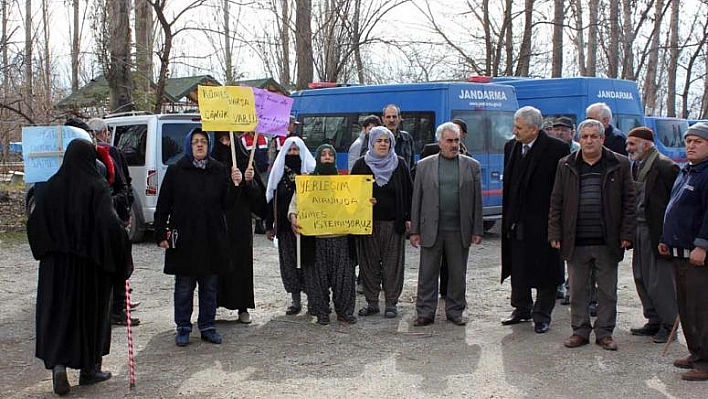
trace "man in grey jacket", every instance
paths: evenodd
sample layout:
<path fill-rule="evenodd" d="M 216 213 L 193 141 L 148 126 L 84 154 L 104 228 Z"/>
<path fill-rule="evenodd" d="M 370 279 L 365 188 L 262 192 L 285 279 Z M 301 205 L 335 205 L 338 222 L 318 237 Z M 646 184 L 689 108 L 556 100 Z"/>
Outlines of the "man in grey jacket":
<path fill-rule="evenodd" d="M 462 326 L 467 323 L 463 315 L 466 305 L 466 272 L 470 243 L 480 244 L 483 232 L 482 209 L 482 195 L 479 163 L 470 157 L 463 155 L 459 155 L 460 133 L 459 127 L 450 121 L 438 126 L 436 134 L 441 153 L 424 158 L 418 163 L 413 192 L 411 216 L 410 242 L 416 248 L 421 247 L 416 307 L 417 318 L 414 322 L 414 326 L 425 326 L 434 323 L 437 304 L 438 280 L 443 250 L 447 258 L 449 277 L 445 309 L 447 319 L 456 325 Z"/>
<path fill-rule="evenodd" d="M 570 284 L 571 325 L 574 333 L 563 342 L 566 347 L 573 348 L 588 344 L 591 330 L 595 330 L 596 344 L 607 350 L 617 350 L 617 345 L 612 336 L 616 322 L 618 263 L 623 259 L 625 250 L 631 248 L 635 236 L 636 216 L 636 200 L 628 159 L 603 147 L 605 137 L 603 124 L 594 120 L 585 120 L 579 126 L 581 150 L 562 158 L 559 162 L 551 198 L 548 227 L 548 238 L 554 248 L 559 248 L 568 265 Z M 595 271 L 598 294 L 597 320 L 591 325 L 588 306 L 590 291 L 590 271 Z"/>

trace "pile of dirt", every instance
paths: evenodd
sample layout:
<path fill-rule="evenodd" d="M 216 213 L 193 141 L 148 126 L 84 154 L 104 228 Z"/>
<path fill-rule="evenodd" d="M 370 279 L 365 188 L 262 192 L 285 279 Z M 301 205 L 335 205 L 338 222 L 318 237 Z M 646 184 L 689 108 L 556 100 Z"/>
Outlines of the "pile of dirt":
<path fill-rule="evenodd" d="M 0 233 L 17 232 L 25 231 L 26 221 L 24 198 L 24 190 L 11 186 L 4 186 L 0 185 Z"/>

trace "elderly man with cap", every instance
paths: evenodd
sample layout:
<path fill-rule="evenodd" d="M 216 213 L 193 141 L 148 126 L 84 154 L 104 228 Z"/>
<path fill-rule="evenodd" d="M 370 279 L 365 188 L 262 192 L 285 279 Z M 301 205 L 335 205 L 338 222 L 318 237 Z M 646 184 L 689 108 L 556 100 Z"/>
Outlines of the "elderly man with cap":
<path fill-rule="evenodd" d="M 632 262 L 633 274 L 638 294 L 642 304 L 644 317 L 648 320 L 641 328 L 631 328 L 631 334 L 641 336 L 653 336 L 653 342 L 664 343 L 668 340 L 677 312 L 673 273 L 670 260 L 659 255 L 658 246 L 664 223 L 664 216 L 674 182 L 678 173 L 679 168 L 671 159 L 659 153 L 654 144 L 654 134 L 650 128 L 642 126 L 632 129 L 628 134 L 626 150 L 632 163 L 632 174 L 637 196 L 637 223 Z"/>
<path fill-rule="evenodd" d="M 708 290 L 708 267 L 705 254 L 708 250 L 708 123 L 698 123 L 691 126 L 684 134 L 687 163 L 680 171 L 672 189 L 664 220 L 664 228 L 658 250 L 661 255 L 671 256 L 675 271 L 678 311 L 690 356 L 673 361 L 674 366 L 690 370 L 682 374 L 681 379 L 692 381 L 708 381 Z"/>
<path fill-rule="evenodd" d="M 562 140 L 570 146 L 571 153 L 580 149 L 580 144 L 573 139 L 575 134 L 575 127 L 571 119 L 567 117 L 559 117 L 552 121 L 551 127 L 547 130 L 550 135 L 557 138 Z"/>

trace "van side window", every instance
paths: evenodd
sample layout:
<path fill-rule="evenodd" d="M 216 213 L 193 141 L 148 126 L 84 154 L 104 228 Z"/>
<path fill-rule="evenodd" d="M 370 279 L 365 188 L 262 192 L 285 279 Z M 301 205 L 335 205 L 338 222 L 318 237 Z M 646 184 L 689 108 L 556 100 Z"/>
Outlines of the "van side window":
<path fill-rule="evenodd" d="M 303 118 L 303 138 L 309 149 L 316 149 L 319 145 L 327 143 L 333 145 L 338 152 L 347 151 L 352 141 L 351 133 L 351 129 L 348 122 L 349 118 L 346 116 L 308 116 Z"/>
<path fill-rule="evenodd" d="M 124 125 L 116 126 L 114 136 L 115 136 L 114 141 L 116 147 L 123 152 L 124 155 L 129 166 L 145 166 L 146 140 L 147 132 L 148 128 L 146 124 L 139 124 L 137 125 Z"/>
<path fill-rule="evenodd" d="M 162 163 L 165 165 L 170 165 L 178 161 L 184 154 L 184 141 L 187 134 L 200 125 L 193 123 L 163 123 L 161 130 L 162 135 L 161 140 L 161 149 Z M 210 141 L 213 141 L 213 134 L 209 132 Z"/>
<path fill-rule="evenodd" d="M 435 114 L 432 110 L 428 112 L 401 112 L 402 122 L 399 128 L 411 134 L 415 142 L 414 149 L 414 154 L 420 154 L 424 146 L 427 144 L 435 141 L 434 132 L 435 128 L 434 124 L 435 118 Z"/>

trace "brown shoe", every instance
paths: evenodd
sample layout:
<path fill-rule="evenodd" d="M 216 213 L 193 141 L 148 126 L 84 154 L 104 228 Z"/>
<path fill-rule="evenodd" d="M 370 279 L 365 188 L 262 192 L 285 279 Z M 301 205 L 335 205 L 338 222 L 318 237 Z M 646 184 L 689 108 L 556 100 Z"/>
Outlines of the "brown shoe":
<path fill-rule="evenodd" d="M 673 365 L 678 368 L 685 369 L 693 369 L 693 363 L 691 360 L 691 356 L 684 358 L 682 358 L 674 360 Z"/>
<path fill-rule="evenodd" d="M 574 348 L 579 347 L 585 345 L 589 343 L 589 340 L 578 335 L 573 334 L 568 338 L 564 341 L 564 346 L 570 348 Z"/>
<path fill-rule="evenodd" d="M 708 372 L 696 369 L 693 369 L 681 374 L 681 378 L 684 380 L 689 381 L 707 381 L 708 379 Z"/>
<path fill-rule="evenodd" d="M 599 339 L 596 340 L 596 344 L 600 346 L 604 349 L 607 350 L 616 351 L 618 348 L 616 343 L 611 336 L 608 336 L 603 338 Z"/>

